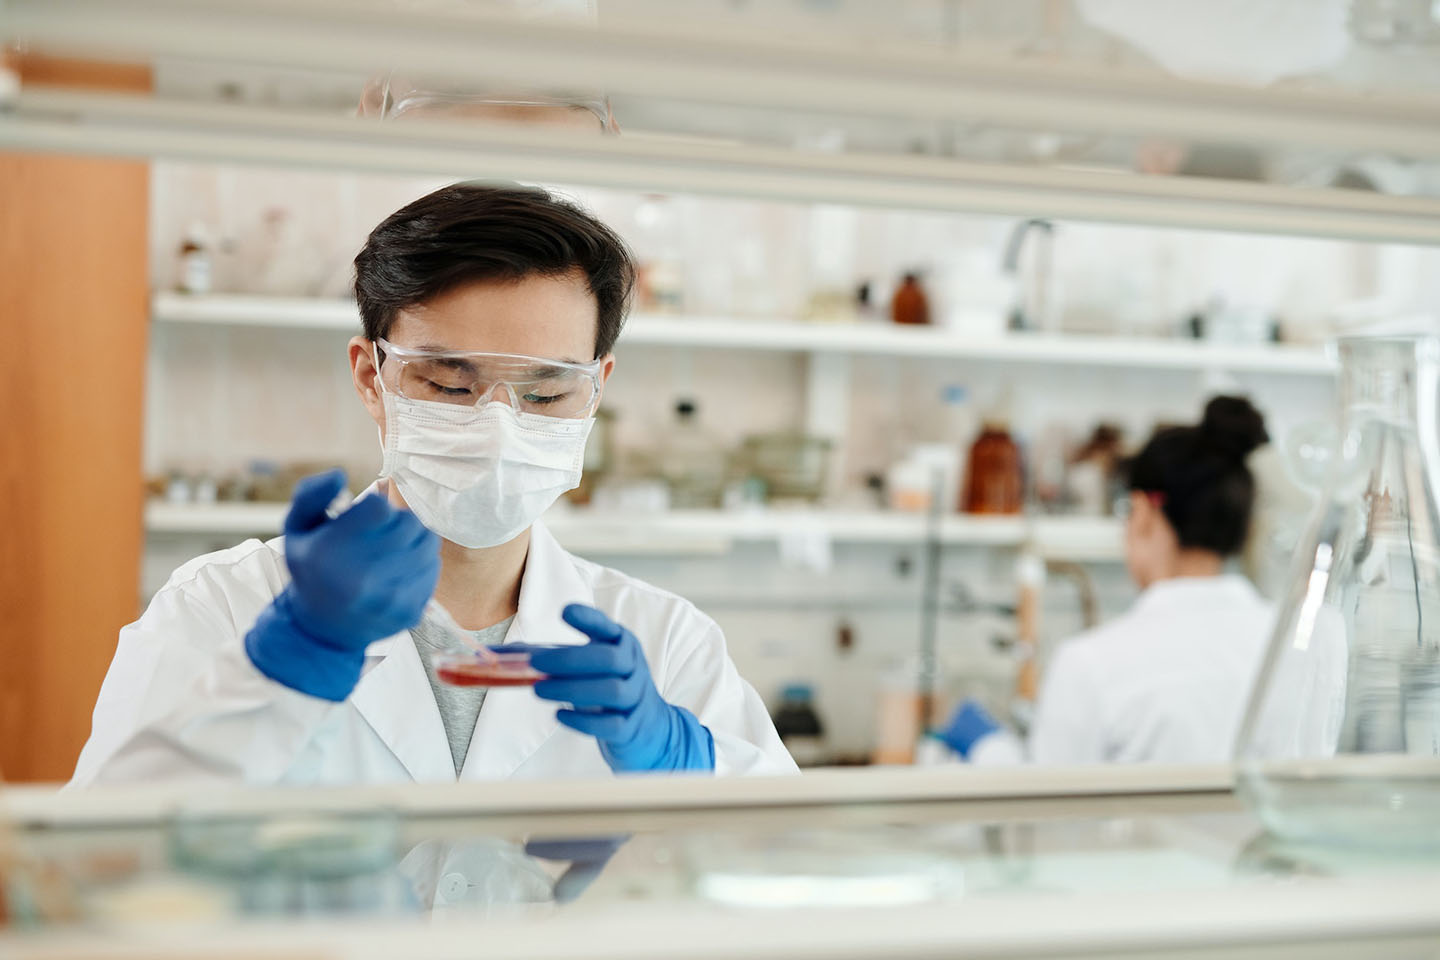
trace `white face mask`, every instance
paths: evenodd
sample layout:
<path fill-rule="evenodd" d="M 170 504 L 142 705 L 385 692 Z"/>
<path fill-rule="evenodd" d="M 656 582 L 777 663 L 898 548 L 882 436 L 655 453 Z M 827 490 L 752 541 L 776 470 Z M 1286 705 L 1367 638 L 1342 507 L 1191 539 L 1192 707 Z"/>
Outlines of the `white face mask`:
<path fill-rule="evenodd" d="M 490 547 L 508 542 L 530 527 L 559 497 L 579 484 L 586 444 L 594 418 L 562 419 L 517 411 L 503 402 L 491 401 L 479 408 L 415 400 L 382 389 L 386 423 L 382 444 L 384 457 L 380 476 L 391 478 L 411 509 L 426 527 L 448 540 L 468 548 Z"/>

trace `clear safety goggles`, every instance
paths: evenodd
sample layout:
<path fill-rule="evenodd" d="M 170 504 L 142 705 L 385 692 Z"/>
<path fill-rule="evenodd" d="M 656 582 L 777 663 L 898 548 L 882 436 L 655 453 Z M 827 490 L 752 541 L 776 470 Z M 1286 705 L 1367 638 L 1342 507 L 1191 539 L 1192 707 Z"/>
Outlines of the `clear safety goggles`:
<path fill-rule="evenodd" d="M 434 351 L 400 347 L 378 337 L 376 362 L 383 388 L 411 400 L 474 407 L 498 400 L 521 412 L 556 418 L 579 419 L 592 415 L 599 400 L 601 360 L 576 363 L 529 356 L 466 351 Z"/>

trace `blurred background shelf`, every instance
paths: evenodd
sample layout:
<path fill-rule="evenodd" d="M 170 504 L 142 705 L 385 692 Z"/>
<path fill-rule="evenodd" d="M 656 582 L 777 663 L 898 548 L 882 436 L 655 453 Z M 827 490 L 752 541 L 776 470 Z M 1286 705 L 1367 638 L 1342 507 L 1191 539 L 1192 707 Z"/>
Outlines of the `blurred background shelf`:
<path fill-rule="evenodd" d="M 1179 340 L 1040 334 L 971 337 L 941 328 L 909 328 L 886 324 L 832 324 L 774 320 L 637 314 L 628 321 L 620 342 L 637 346 L 667 346 L 988 360 L 1025 363 L 1148 369 L 1223 370 L 1332 377 L 1336 368 L 1334 359 L 1322 348 L 1279 345 L 1231 345 Z M 161 292 L 153 296 L 152 315 L 156 322 L 334 330 L 358 333 L 361 325 L 354 304 L 340 300 L 217 294 L 200 296 Z"/>
<path fill-rule="evenodd" d="M 582 553 L 633 554 L 687 554 L 724 553 L 736 543 L 815 539 L 837 544 L 903 545 L 924 543 L 927 536 L 927 516 L 896 512 L 848 512 L 807 509 L 743 512 L 693 510 L 651 514 L 594 514 L 582 509 L 556 510 L 546 517 L 546 525 L 569 550 Z M 1116 519 L 1099 517 L 978 517 L 950 515 L 941 521 L 940 538 L 945 545 L 1011 549 L 1029 546 L 1046 559 L 1107 563 L 1121 558 L 1121 525 Z M 288 505 L 280 503 L 175 504 L 152 500 L 145 506 L 145 528 L 151 535 L 194 536 L 277 536 Z"/>
<path fill-rule="evenodd" d="M 154 294 L 152 300 L 152 318 L 155 322 L 303 329 L 330 329 L 355 333 L 360 332 L 360 320 L 355 304 L 346 300 L 237 294 L 194 295 L 162 291 Z"/>
<path fill-rule="evenodd" d="M 684 26 L 655 14 L 605 17 L 594 23 L 541 23 L 460 12 L 372 9 L 354 14 L 338 43 L 325 4 L 298 2 L 270 8 L 231 2 L 177 5 L 170 0 L 140 0 L 120 6 L 101 0 L 11 0 L 1 35 L 73 55 L 104 55 L 163 65 L 189 62 L 230 70 L 321 74 L 327 81 L 282 103 L 187 97 L 101 98 L 72 92 L 25 89 L 0 121 L 0 142 L 26 149 L 347 168 L 377 172 L 452 175 L 481 169 L 493 177 L 813 202 L 849 202 L 928 209 L 1417 243 L 1440 243 L 1440 201 L 1421 190 L 1336 189 L 1350 180 L 1329 169 L 1351 157 L 1380 154 L 1428 164 L 1440 157 L 1440 110 L 1409 73 L 1380 74 L 1378 91 L 1341 84 L 1259 89 L 1171 75 L 1140 59 L 1007 56 L 995 42 L 933 22 L 921 37 L 904 38 L 870 24 L 856 36 L 838 35 L 817 22 L 792 30 Z M 420 124 L 399 130 L 347 116 L 376 64 L 481 86 L 501 75 L 516 89 L 604 90 L 626 119 L 624 138 L 574 137 L 567 131 Z M 1168 140 L 1250 150 L 1264 171 L 1228 181 L 1211 177 L 1152 175 L 1134 161 L 1136 144 Z M 995 129 L 1014 131 L 1019 150 L 979 149 L 965 133 Z M 826 148 L 828 123 L 797 124 L 797 118 L 835 118 L 852 130 L 841 153 Z"/>
<path fill-rule="evenodd" d="M 0 148 L 122 157 L 161 157 L 196 162 L 226 162 L 242 156 L 250 162 L 304 168 L 343 166 L 356 172 L 452 177 L 465 170 L 484 170 L 490 178 L 575 184 L 623 190 L 657 190 L 785 202 L 850 203 L 906 209 L 1020 217 L 1043 216 L 1086 221 L 1398 243 L 1440 244 L 1440 199 L 1321 187 L 1175 176 L 1154 177 L 1082 166 L 1031 167 L 963 161 L 935 156 L 832 154 L 711 139 L 636 134 L 621 138 L 575 137 L 566 132 L 518 130 L 487 122 L 465 127 L 418 125 L 399 134 L 383 125 L 359 125 L 351 118 L 303 111 L 41 90 L 21 93 L 0 120 Z"/>

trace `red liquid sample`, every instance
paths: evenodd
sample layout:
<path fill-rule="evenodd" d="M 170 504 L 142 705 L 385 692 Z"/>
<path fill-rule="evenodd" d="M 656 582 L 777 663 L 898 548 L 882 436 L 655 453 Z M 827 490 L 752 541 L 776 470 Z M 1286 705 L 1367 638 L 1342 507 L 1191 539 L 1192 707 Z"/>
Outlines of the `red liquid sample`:
<path fill-rule="evenodd" d="M 437 665 L 436 675 L 441 681 L 451 685 L 464 687 L 477 686 L 497 687 L 514 686 L 533 686 L 537 681 L 544 679 L 544 675 L 526 666 L 482 663 L 477 661 L 473 663 L 448 663 Z"/>

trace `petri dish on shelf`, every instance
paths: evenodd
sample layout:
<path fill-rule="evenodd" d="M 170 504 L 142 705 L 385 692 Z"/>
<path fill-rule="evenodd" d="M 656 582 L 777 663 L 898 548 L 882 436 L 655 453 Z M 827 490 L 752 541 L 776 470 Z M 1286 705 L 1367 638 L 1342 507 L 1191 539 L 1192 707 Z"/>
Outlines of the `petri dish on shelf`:
<path fill-rule="evenodd" d="M 488 656 L 468 651 L 439 653 L 435 658 L 436 677 L 443 682 L 453 686 L 472 687 L 482 686 L 492 687 L 532 686 L 546 676 L 530 666 L 530 655 L 529 651 L 492 653 Z"/>

